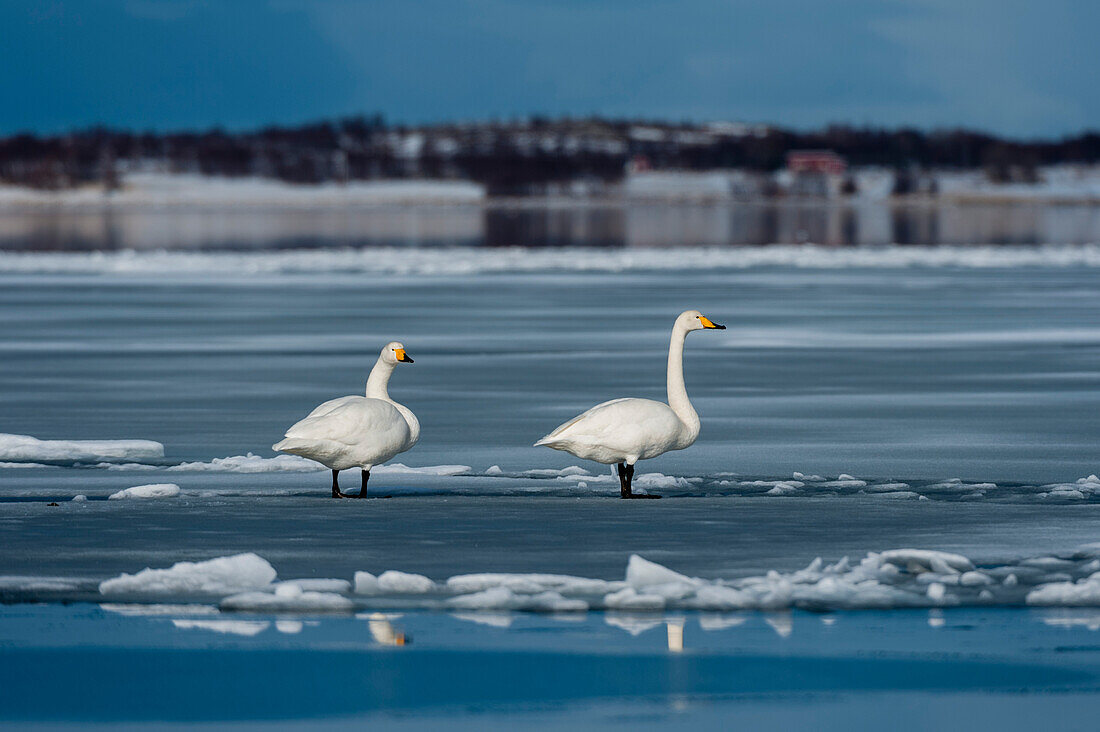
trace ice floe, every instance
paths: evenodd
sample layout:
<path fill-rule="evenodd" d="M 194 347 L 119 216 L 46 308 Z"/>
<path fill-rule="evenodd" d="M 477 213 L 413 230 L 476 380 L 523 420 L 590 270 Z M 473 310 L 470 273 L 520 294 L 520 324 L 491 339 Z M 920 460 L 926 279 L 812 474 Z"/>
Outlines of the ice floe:
<path fill-rule="evenodd" d="M 0 592 L 13 592 L 28 593 L 44 592 L 57 593 L 78 591 L 82 582 L 75 579 L 13 575 L 0 576 Z"/>
<path fill-rule="evenodd" d="M 247 554 L 194 563 L 183 562 L 166 569 L 151 569 L 101 582 L 100 593 L 109 596 L 217 596 L 222 611 L 287 612 L 341 612 L 403 608 L 474 612 L 509 612 L 572 613 L 598 609 L 636 615 L 681 610 L 721 613 L 748 610 L 776 612 L 797 608 L 817 610 L 998 605 L 1100 606 L 1100 557 L 1088 546 L 1068 557 L 1034 557 L 1009 564 L 977 566 L 968 557 L 950 552 L 911 548 L 871 552 L 855 561 L 845 557 L 831 563 L 817 558 L 802 569 L 726 579 L 691 577 L 637 555 L 630 555 L 622 581 L 543 573 L 483 573 L 456 575 L 440 581 L 404 571 L 356 572 L 353 583 L 337 578 L 276 581 L 275 569 L 259 556 Z"/>
<path fill-rule="evenodd" d="M 432 592 L 436 587 L 435 583 L 426 576 L 393 570 L 388 570 L 377 577 L 369 572 L 359 571 L 354 574 L 354 586 L 356 594 L 374 595 L 383 594 L 420 594 Z"/>
<path fill-rule="evenodd" d="M 332 592 L 321 592 L 304 590 L 296 584 L 284 583 L 275 587 L 273 592 L 253 591 L 237 594 L 224 598 L 219 604 L 219 610 L 228 611 L 285 612 L 348 612 L 354 608 L 353 602 L 343 595 Z"/>
<path fill-rule="evenodd" d="M 133 575 L 126 574 L 101 582 L 98 589 L 105 595 L 220 595 L 265 587 L 271 584 L 276 578 L 276 570 L 265 560 L 252 552 L 197 562 L 179 562 L 166 569 L 147 568 Z"/>
<path fill-rule="evenodd" d="M 121 490 L 107 497 L 112 500 L 121 499 L 148 499 L 177 497 L 180 493 L 180 487 L 176 484 L 163 483 L 165 484 L 149 484 L 136 486 Z"/>
<path fill-rule="evenodd" d="M 372 475 L 416 475 L 449 476 L 465 475 L 471 472 L 472 467 L 464 465 L 442 465 L 415 467 L 407 466 L 401 463 L 392 463 L 372 468 Z"/>
<path fill-rule="evenodd" d="M 304 591 L 347 593 L 351 591 L 351 583 L 346 580 L 333 578 L 307 578 L 303 579 L 294 579 L 281 581 L 275 584 L 276 592 L 278 587 L 288 586 L 292 586 Z"/>
<path fill-rule="evenodd" d="M 164 447 L 161 443 L 145 440 L 43 440 L 27 435 L 0 433 L 0 460 L 15 463 L 37 463 L 48 462 L 71 463 L 89 463 L 124 460 L 137 461 L 157 460 L 164 458 Z"/>
<path fill-rule="evenodd" d="M 1100 573 L 1095 573 L 1086 578 L 1075 581 L 1062 581 L 1043 584 L 1028 593 L 1026 599 L 1027 603 L 1031 605 L 1062 606 L 1100 606 Z"/>

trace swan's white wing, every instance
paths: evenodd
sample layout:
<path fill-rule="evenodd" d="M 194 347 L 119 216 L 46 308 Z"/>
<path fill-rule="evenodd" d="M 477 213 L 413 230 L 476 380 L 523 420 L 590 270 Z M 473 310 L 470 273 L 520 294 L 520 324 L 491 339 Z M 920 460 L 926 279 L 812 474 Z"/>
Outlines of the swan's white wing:
<path fill-rule="evenodd" d="M 341 469 L 357 466 L 368 468 L 386 461 L 412 446 L 410 424 L 393 404 L 384 400 L 353 396 L 328 401 L 316 409 L 308 416 L 291 427 L 286 433 L 286 438 L 272 447 L 276 450 L 298 455 L 317 461 L 333 469 Z"/>
<path fill-rule="evenodd" d="M 535 444 L 564 450 L 580 457 L 605 462 L 631 461 L 655 456 L 677 447 L 684 426 L 667 404 L 646 399 L 624 398 L 599 404 L 559 427 Z"/>
<path fill-rule="evenodd" d="M 399 412 L 387 401 L 354 396 L 349 396 L 328 401 L 314 409 L 308 416 L 290 427 L 284 435 L 288 438 L 307 440 L 328 440 L 350 445 L 355 445 L 373 437 L 384 437 L 396 429 L 407 431 L 407 424 Z"/>
<path fill-rule="evenodd" d="M 619 402 L 630 401 L 630 398 L 621 398 L 608 401 L 597 405 L 559 426 L 535 444 L 540 445 L 545 444 L 565 435 L 569 430 L 582 421 L 600 415 L 606 408 Z"/>
<path fill-rule="evenodd" d="M 322 416 L 334 410 L 347 405 L 355 403 L 364 399 L 364 397 L 356 396 L 345 396 L 326 401 L 316 407 L 302 420 L 290 428 L 290 430 L 308 419 Z"/>

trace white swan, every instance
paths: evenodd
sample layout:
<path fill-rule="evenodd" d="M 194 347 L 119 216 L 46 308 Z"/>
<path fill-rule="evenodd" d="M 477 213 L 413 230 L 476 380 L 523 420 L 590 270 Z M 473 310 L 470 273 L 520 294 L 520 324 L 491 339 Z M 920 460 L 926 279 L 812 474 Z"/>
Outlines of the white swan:
<path fill-rule="evenodd" d="M 361 470 L 362 486 L 358 498 L 366 497 L 370 469 L 413 447 L 419 439 L 420 425 L 412 411 L 389 398 L 387 386 L 391 376 L 398 363 L 413 363 L 400 342 L 391 342 L 384 347 L 368 378 L 364 396 L 345 396 L 325 402 L 317 407 L 306 417 L 289 428 L 285 434 L 285 439 L 272 446 L 274 450 L 299 455 L 321 463 L 332 470 L 332 498 L 347 497 L 338 488 L 338 471 L 358 466 Z"/>
<path fill-rule="evenodd" d="M 622 498 L 656 498 L 660 496 L 632 494 L 631 486 L 635 463 L 639 460 L 652 458 L 669 451 L 683 449 L 693 444 L 700 433 L 700 420 L 689 400 L 684 382 L 682 361 L 685 338 L 690 331 L 706 329 L 724 329 L 725 326 L 715 324 L 695 309 L 680 313 L 674 324 L 670 342 L 667 371 L 668 404 L 647 399 L 633 398 L 615 399 L 598 405 L 560 426 L 534 444 L 568 452 L 578 457 L 606 464 L 617 464 Z"/>

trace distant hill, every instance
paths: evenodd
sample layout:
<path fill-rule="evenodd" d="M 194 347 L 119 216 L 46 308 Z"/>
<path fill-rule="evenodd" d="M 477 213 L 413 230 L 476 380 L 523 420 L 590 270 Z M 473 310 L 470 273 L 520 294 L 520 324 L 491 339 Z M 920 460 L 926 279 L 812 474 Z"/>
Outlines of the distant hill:
<path fill-rule="evenodd" d="M 343 182 L 357 180 L 420 178 L 468 180 L 480 183 L 493 195 L 522 195 L 544 191 L 548 185 L 574 182 L 617 183 L 631 166 L 652 170 L 691 170 L 738 169 L 770 172 L 782 168 L 793 150 L 829 150 L 853 166 L 876 166 L 902 170 L 937 169 L 983 169 L 992 180 L 1026 180 L 1038 166 L 1072 163 L 1100 163 L 1100 133 L 1090 132 L 1058 140 L 1019 141 L 968 130 L 922 131 L 834 126 L 819 131 L 801 132 L 770 126 L 733 123 L 671 123 L 640 120 L 535 118 L 506 122 L 453 123 L 414 127 L 387 124 L 379 115 L 241 132 L 217 130 L 163 133 L 142 133 L 98 128 L 54 136 L 18 135 L 0 139 L 0 182 L 44 189 L 64 189 L 91 183 L 115 186 L 123 173 L 146 170 L 237 177 L 260 177 L 298 183 Z"/>

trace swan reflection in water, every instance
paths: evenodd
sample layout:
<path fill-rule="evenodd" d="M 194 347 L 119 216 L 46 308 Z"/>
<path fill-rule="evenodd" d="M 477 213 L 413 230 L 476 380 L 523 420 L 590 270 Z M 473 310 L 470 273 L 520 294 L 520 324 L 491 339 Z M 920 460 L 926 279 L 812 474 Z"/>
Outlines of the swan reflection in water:
<path fill-rule="evenodd" d="M 399 630 L 391 623 L 391 619 L 398 619 L 400 615 L 388 615 L 376 612 L 367 616 L 369 630 L 376 643 L 385 646 L 404 646 L 410 644 L 412 639 L 403 632 Z"/>

